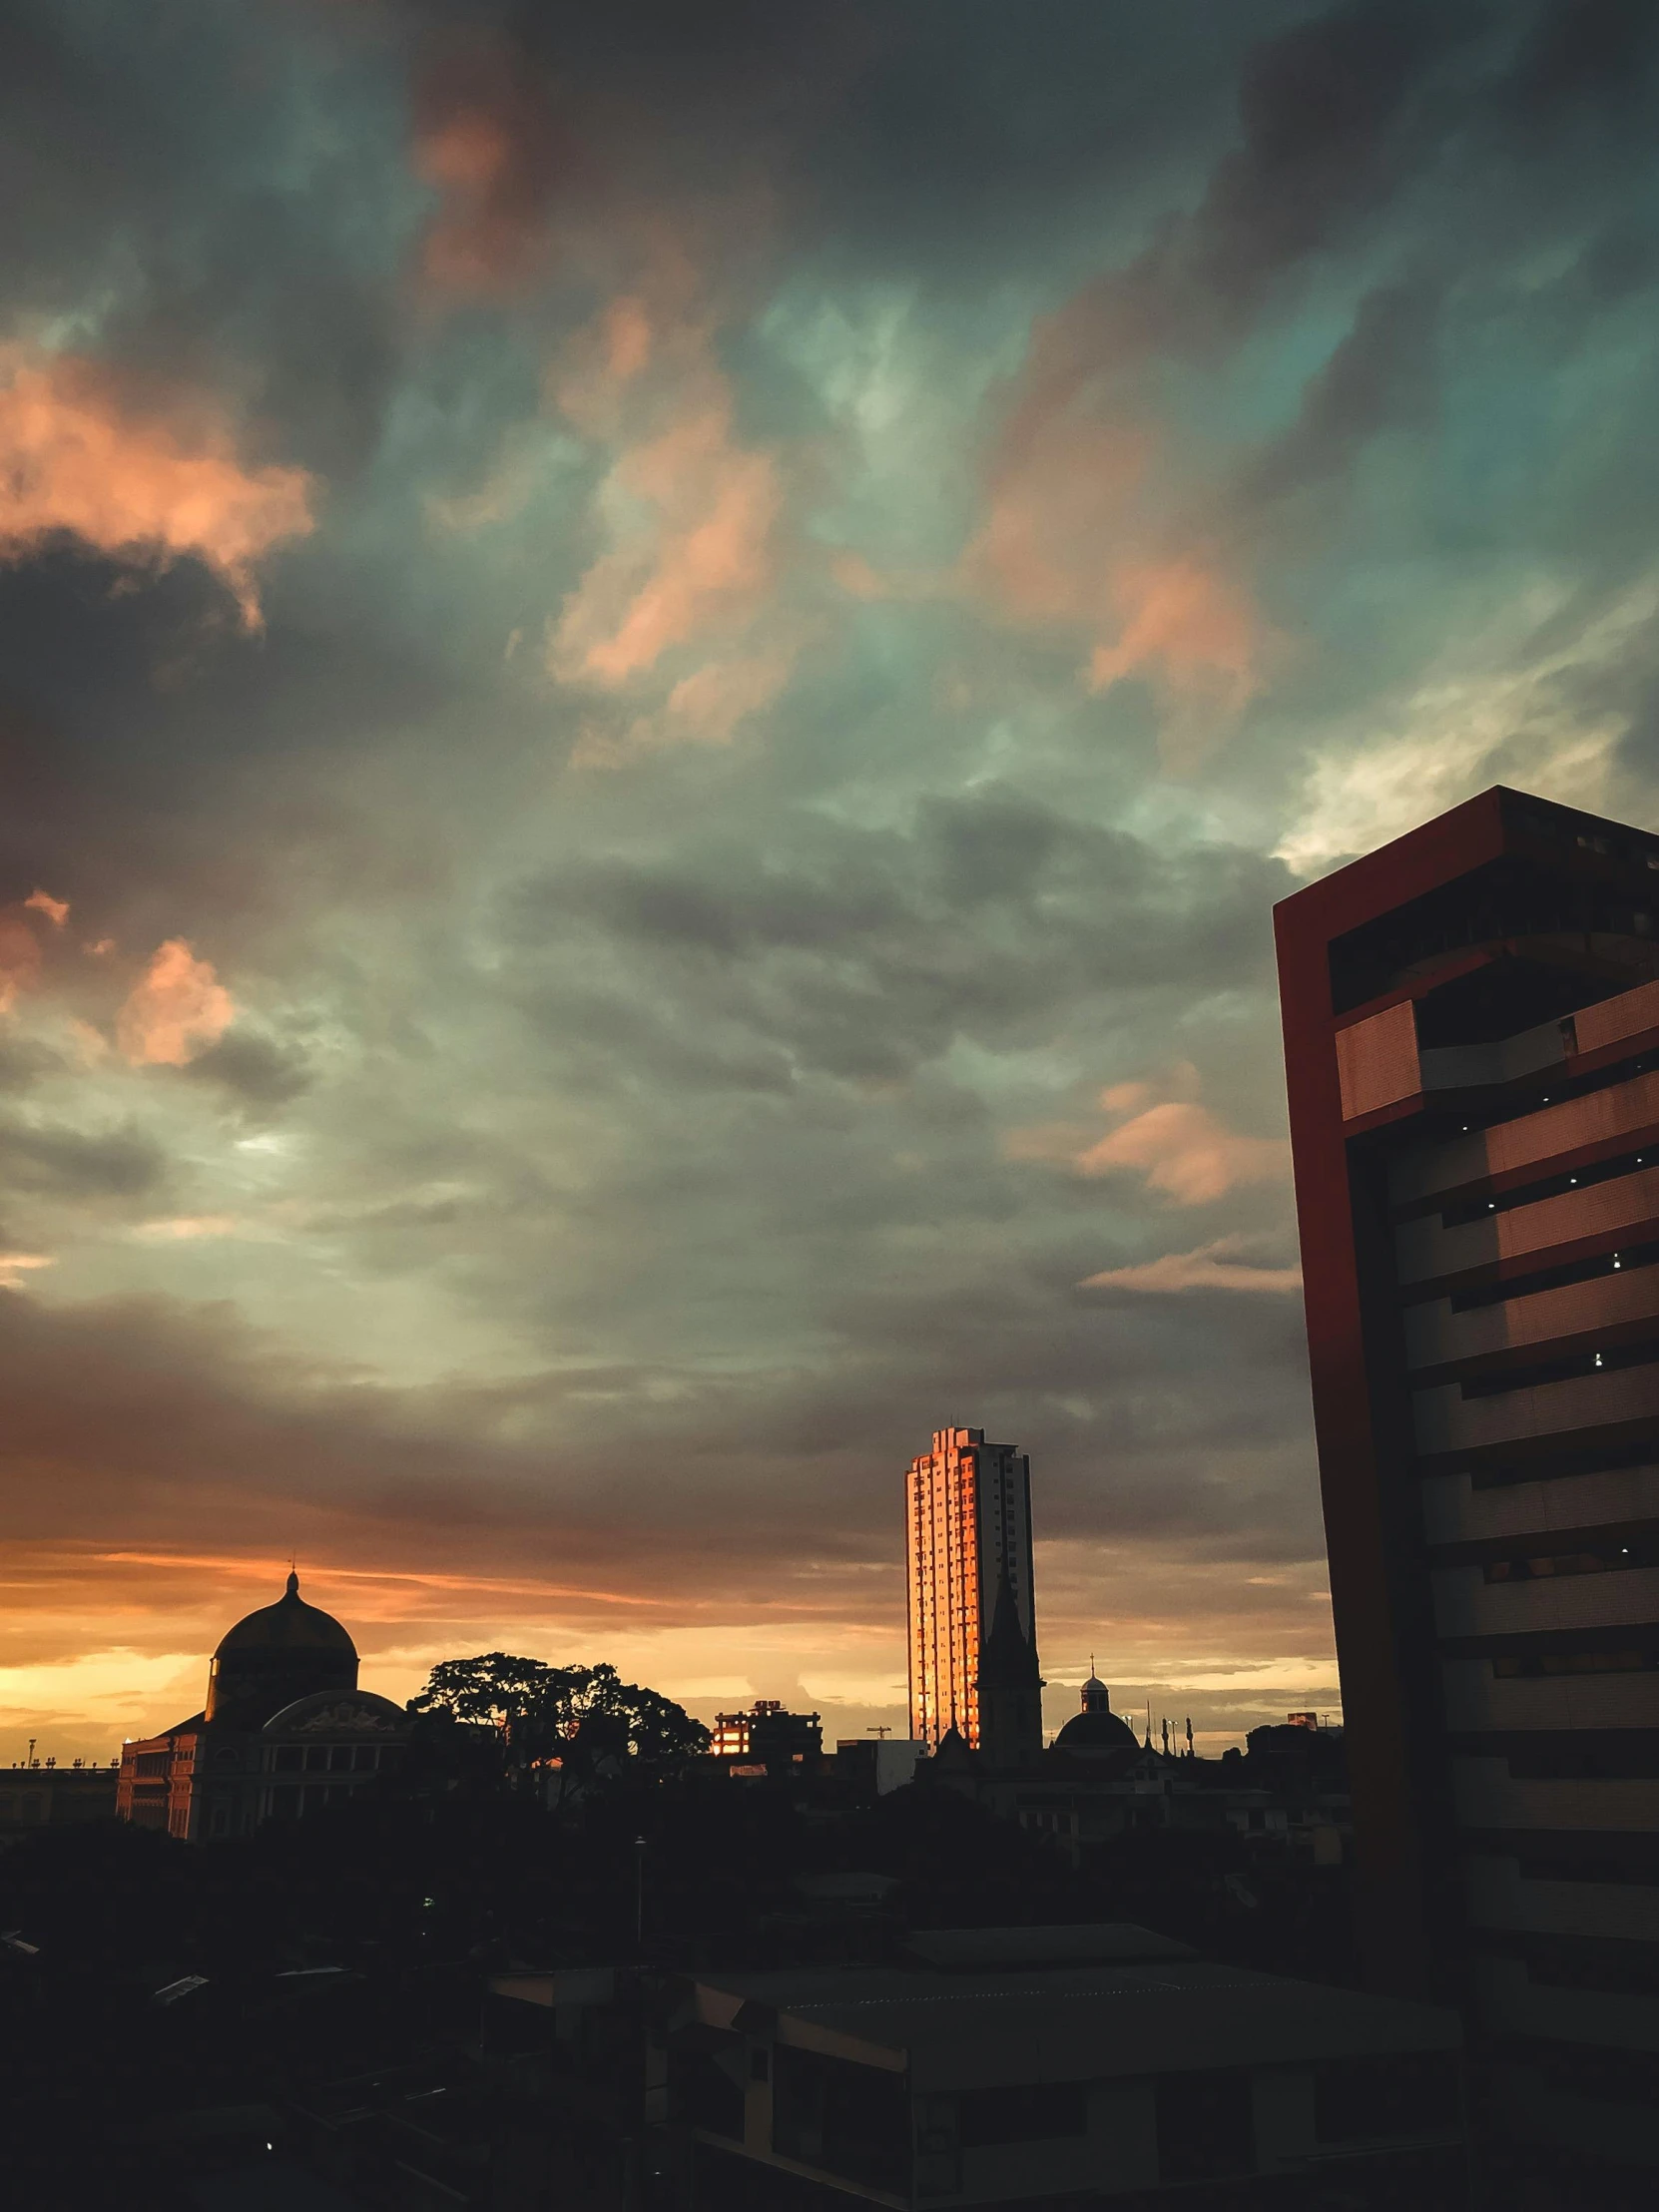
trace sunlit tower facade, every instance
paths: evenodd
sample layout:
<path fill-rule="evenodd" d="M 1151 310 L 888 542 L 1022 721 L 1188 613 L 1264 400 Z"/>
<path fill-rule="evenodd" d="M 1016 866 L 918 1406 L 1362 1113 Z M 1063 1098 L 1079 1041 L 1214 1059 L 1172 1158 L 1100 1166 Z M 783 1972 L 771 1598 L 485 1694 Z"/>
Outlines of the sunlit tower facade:
<path fill-rule="evenodd" d="M 906 1537 L 910 1736 L 934 1748 L 953 1727 L 974 1750 L 981 1746 L 980 1676 L 982 1652 L 990 1637 L 999 1599 L 1011 1604 L 1019 1632 L 1035 1657 L 1029 1458 L 1010 1444 L 986 1443 L 982 1429 L 959 1427 L 933 1432 L 931 1450 L 911 1460 L 906 1480 Z"/>

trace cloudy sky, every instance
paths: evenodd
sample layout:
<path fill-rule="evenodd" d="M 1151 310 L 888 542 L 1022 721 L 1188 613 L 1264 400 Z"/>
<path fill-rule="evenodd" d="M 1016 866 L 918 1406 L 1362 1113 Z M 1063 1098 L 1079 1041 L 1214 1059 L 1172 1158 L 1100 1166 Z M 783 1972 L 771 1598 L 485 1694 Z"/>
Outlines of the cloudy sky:
<path fill-rule="evenodd" d="M 486 7 L 477 0 L 12 0 L 0 57 L 0 1750 L 92 1754 L 196 1708 L 212 1643 L 298 1559 L 307 1592 L 351 1625 L 370 1685 L 405 1696 L 437 1657 L 492 1647 L 615 1663 L 693 1705 L 810 1698 L 834 1736 L 902 1718 L 901 1471 L 935 1426 L 967 1421 L 1032 1452 L 1049 1717 L 1064 1718 L 1092 1650 L 1121 1703 L 1193 1718 L 1211 1748 L 1290 1706 L 1336 1704 L 1284 1135 L 1269 909 L 1299 883 L 1496 780 L 1658 824 L 1659 173 L 1651 136 L 1659 15 L 1646 0 L 1075 0 Z"/>

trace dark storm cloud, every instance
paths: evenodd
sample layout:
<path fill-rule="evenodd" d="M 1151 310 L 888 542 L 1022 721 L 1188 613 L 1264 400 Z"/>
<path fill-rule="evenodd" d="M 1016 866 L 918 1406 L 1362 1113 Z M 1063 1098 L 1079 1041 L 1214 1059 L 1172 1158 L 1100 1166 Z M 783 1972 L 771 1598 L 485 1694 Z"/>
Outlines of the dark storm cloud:
<path fill-rule="evenodd" d="M 282 10 L 252 8 L 229 15 L 175 1 L 142 17 L 98 1 L 73 11 L 22 0 L 0 22 L 0 203 L 29 217 L 5 225 L 0 274 L 11 315 L 85 311 L 89 292 L 97 301 L 93 343 L 135 393 L 173 405 L 193 384 L 279 428 L 281 451 L 335 477 L 352 473 L 371 454 L 396 365 L 397 297 L 388 277 L 400 226 L 413 224 L 386 189 L 385 153 L 395 145 L 400 113 L 395 91 L 284 44 Z"/>
<path fill-rule="evenodd" d="M 752 1041 L 731 1066 L 742 1084 L 755 1081 L 754 1041 L 783 1050 L 797 1066 L 845 1077 L 903 1075 L 965 1035 L 995 1049 L 1040 1042 L 1093 1006 L 1124 1022 L 1137 995 L 1260 987 L 1267 982 L 1269 906 L 1291 883 L 1276 865 L 1229 846 L 1160 854 L 1134 835 L 1066 818 L 1013 791 L 990 788 L 964 799 L 924 802 L 909 835 L 799 820 L 763 849 L 726 837 L 683 840 L 674 858 L 580 861 L 520 888 L 505 912 L 508 939 L 542 974 L 511 986 L 562 1028 L 577 1006 L 602 1007 L 578 980 L 592 969 L 568 956 L 592 932 L 630 950 L 629 978 L 645 970 L 656 979 L 649 1012 L 628 1019 L 630 1045 L 648 1048 L 651 1025 L 671 1051 L 689 1028 L 708 1045 L 716 1022 Z M 725 1079 L 728 1063 L 710 1055 L 708 1079 Z"/>
<path fill-rule="evenodd" d="M 1237 495 L 1248 519 L 1252 509 L 1342 475 L 1382 431 L 1423 431 L 1431 425 L 1438 395 L 1435 350 L 1439 329 L 1440 286 L 1427 280 L 1380 286 L 1363 297 L 1350 330 L 1304 388 L 1296 422 L 1266 448 L 1244 478 Z"/>
<path fill-rule="evenodd" d="M 185 1071 L 188 1080 L 216 1085 L 241 1105 L 268 1109 L 282 1105 L 302 1095 L 313 1081 L 313 1072 L 302 1055 L 253 1031 L 235 1028 L 189 1063 Z"/>
<path fill-rule="evenodd" d="M 0 1121 L 0 1190 L 92 1201 L 150 1199 L 164 1183 L 167 1162 L 162 1149 L 145 1133 L 131 1125 L 93 1133 Z"/>
<path fill-rule="evenodd" d="M 1532 131 L 1569 117 L 1623 111 L 1627 119 L 1638 119 L 1652 90 L 1654 66 L 1659 54 L 1659 21 L 1644 0 L 1547 0 L 1535 16 L 1500 95 L 1500 105 L 1523 131 Z"/>

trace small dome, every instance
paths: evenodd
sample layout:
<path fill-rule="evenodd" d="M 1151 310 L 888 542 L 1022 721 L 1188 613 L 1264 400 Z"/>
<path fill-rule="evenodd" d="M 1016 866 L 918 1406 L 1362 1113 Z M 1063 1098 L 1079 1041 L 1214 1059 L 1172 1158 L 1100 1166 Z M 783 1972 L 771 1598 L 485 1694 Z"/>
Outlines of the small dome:
<path fill-rule="evenodd" d="M 298 1598 L 298 1574 L 290 1570 L 282 1598 L 244 1617 L 227 1632 L 217 1648 L 217 1658 L 238 1652 L 270 1651 L 292 1652 L 307 1651 L 346 1655 L 353 1661 L 358 1657 L 349 1634 L 334 1617 Z"/>
<path fill-rule="evenodd" d="M 1139 1749 L 1134 1733 L 1123 1719 L 1105 1710 L 1080 1712 L 1062 1727 L 1054 1740 L 1053 1749 L 1070 1753 L 1097 1754 Z"/>
<path fill-rule="evenodd" d="M 341 1691 L 329 1689 L 306 1694 L 284 1707 L 264 1724 L 263 1734 L 375 1735 L 406 1732 L 410 1722 L 405 1710 L 379 1694 L 360 1690 Z"/>

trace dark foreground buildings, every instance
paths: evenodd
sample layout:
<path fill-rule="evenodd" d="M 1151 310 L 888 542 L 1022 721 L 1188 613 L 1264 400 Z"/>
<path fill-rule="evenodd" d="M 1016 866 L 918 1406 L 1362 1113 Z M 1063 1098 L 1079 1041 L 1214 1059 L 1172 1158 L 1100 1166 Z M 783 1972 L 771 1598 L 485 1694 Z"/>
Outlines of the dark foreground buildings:
<path fill-rule="evenodd" d="M 1448 2011 L 1254 1973 L 1211 1961 L 1141 1927 L 1109 1925 L 915 1931 L 891 1964 L 651 1974 L 644 1982 L 646 2168 L 661 2178 L 635 2202 L 708 2212 L 830 2212 L 862 2204 L 1067 2212 L 1185 2206 L 1192 2212 L 1459 2212 L 1467 2204 L 1458 2022 Z M 509 2018 L 527 2005 L 543 2009 L 546 2081 L 614 2044 L 603 2017 L 629 2002 L 628 1975 L 593 1970 L 495 1976 L 483 2032 L 529 2054 L 536 2042 Z"/>
<path fill-rule="evenodd" d="M 1300 892 L 1276 916 L 1316 1419 L 1358 1843 L 1362 1942 L 1374 1986 L 1455 1999 L 1478 2038 L 1491 2140 L 1550 2153 L 1659 2173 L 1659 839 L 1498 788 Z"/>

